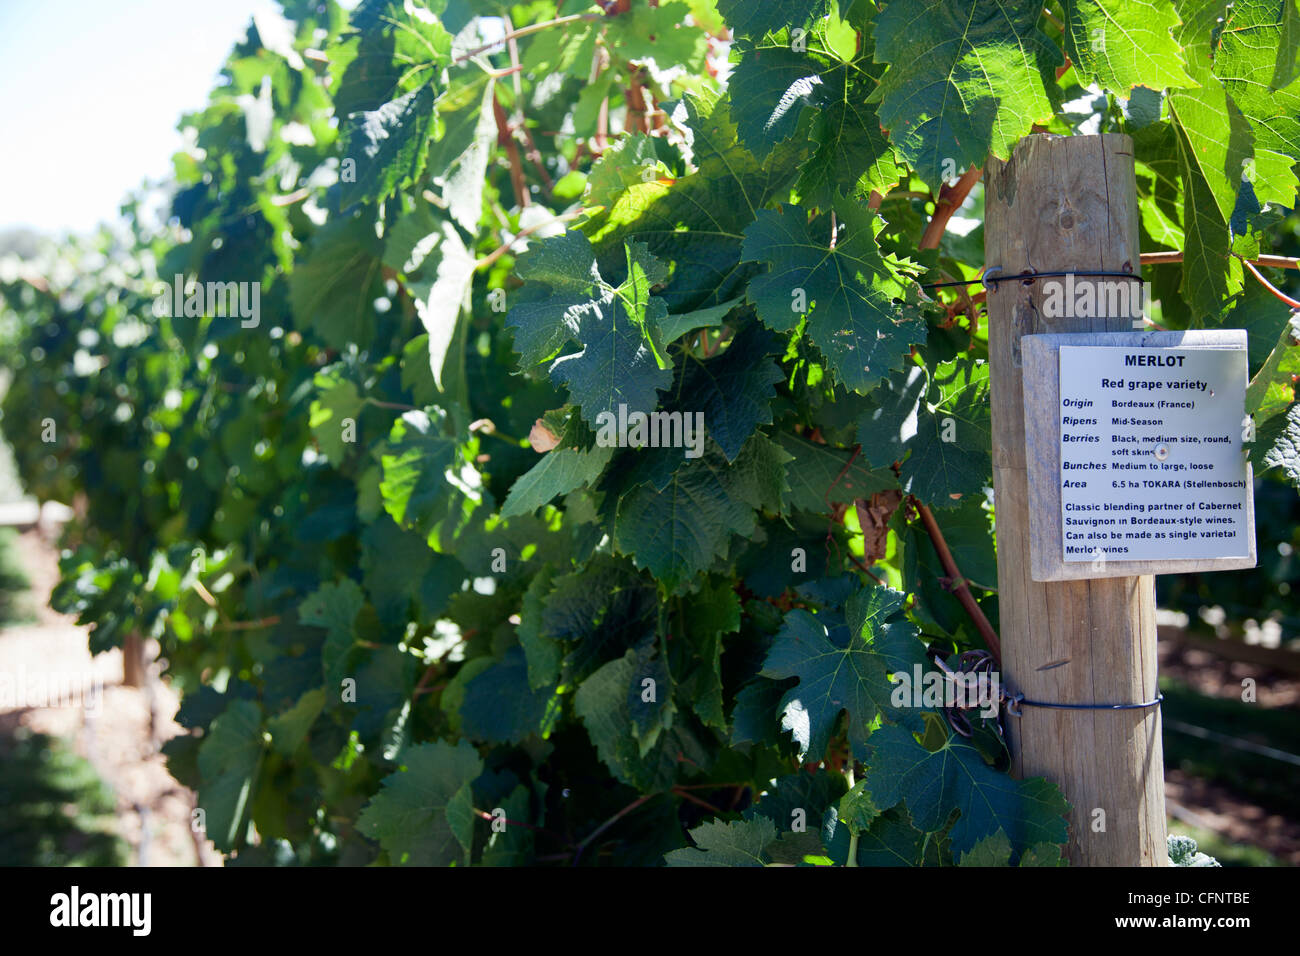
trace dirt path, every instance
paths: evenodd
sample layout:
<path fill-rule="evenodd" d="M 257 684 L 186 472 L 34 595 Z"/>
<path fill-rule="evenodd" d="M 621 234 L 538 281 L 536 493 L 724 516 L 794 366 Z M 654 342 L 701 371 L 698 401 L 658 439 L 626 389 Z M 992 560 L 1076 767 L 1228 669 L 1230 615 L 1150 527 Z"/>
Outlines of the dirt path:
<path fill-rule="evenodd" d="M 116 796 L 119 833 L 132 849 L 132 865 L 157 866 L 221 865 L 220 855 L 205 841 L 200 842 L 189 828 L 194 795 L 169 776 L 159 747 L 183 729 L 173 719 L 179 705 L 176 695 L 154 675 L 149 692 L 122 685 L 122 654 L 117 650 L 93 658 L 88 649 L 86 629 L 48 608 L 48 596 L 58 577 L 56 550 L 35 528 L 24 532 L 16 542 L 17 557 L 32 583 L 28 598 L 35 622 L 0 629 L 0 673 L 18 676 L 14 686 L 27 689 L 12 699 L 0 699 L 0 734 L 11 735 L 18 727 L 70 741 L 77 753 L 86 758 Z"/>

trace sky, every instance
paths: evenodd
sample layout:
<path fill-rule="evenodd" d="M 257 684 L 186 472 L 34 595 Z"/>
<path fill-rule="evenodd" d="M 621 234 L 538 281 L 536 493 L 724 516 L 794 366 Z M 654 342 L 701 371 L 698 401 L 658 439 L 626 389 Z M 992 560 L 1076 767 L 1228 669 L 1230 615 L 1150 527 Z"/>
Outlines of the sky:
<path fill-rule="evenodd" d="M 146 179 L 157 180 L 171 173 L 170 157 L 182 144 L 176 128 L 182 113 L 204 107 L 219 70 L 234 43 L 243 37 L 255 10 L 279 10 L 273 0 L 0 0 L 0 113 L 4 120 L 0 141 L 0 231 L 22 225 L 50 234 L 90 231 L 97 223 L 117 220 L 119 202 Z"/>

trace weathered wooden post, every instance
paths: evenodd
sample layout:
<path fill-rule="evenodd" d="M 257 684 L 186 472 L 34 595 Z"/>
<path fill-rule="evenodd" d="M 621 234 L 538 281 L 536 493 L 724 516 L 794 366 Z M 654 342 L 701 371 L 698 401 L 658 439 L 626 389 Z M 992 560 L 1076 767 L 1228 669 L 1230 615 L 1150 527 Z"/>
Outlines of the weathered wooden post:
<path fill-rule="evenodd" d="M 1007 163 L 991 160 L 986 170 L 986 267 L 1000 269 L 987 296 L 990 344 L 992 422 L 1000 615 L 1004 678 L 1028 699 L 1065 703 L 1136 702 L 1155 699 L 1157 670 L 1154 580 L 1150 575 L 1038 583 L 1031 579 L 1030 542 L 1037 530 L 1028 499 L 1021 337 L 1035 333 L 1134 331 L 1132 316 L 1046 318 L 1043 307 L 1044 281 L 1027 283 L 1010 278 L 1024 272 L 1139 271 L 1139 231 L 1132 143 L 1126 135 L 1069 136 L 1033 135 L 1022 140 Z M 1007 716 L 1015 774 L 1046 777 L 1059 785 L 1073 806 L 1068 856 L 1075 865 L 1165 865 L 1167 861 L 1160 708 L 1122 710 L 1071 710 L 1025 707 L 1021 717 Z M 1100 282 L 1100 278 L 1078 278 L 1076 283 Z"/>

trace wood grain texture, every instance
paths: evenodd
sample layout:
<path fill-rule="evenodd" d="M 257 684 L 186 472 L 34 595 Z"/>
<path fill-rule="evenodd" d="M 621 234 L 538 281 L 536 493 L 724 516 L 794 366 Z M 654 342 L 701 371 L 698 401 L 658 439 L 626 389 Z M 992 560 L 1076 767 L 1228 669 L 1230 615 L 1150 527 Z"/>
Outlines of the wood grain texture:
<path fill-rule="evenodd" d="M 1027 482 L 1021 337 L 1038 333 L 1133 331 L 1130 317 L 1046 319 L 1042 312 L 1043 284 L 1009 278 L 1025 271 L 1136 271 L 1139 267 L 1139 231 L 1131 139 L 1122 135 L 1060 137 L 1044 134 L 1021 139 L 1008 162 L 991 159 L 986 170 L 986 265 L 999 268 L 997 289 L 988 291 L 992 421 L 1000 617 L 1004 679 L 1030 699 L 1063 703 L 1114 703 L 1150 700 L 1157 694 L 1154 578 L 1147 576 L 1039 583 L 1031 579 L 1031 526 Z M 1067 853 L 1073 863 L 1087 865 L 1167 865 L 1159 708 L 1121 711 L 1065 711 L 1026 707 L 1021 717 L 1007 716 L 1014 772 L 1021 777 L 1045 776 L 1059 785 L 1072 805 Z M 1096 810 L 1104 811 L 1104 830 L 1098 830 Z"/>
<path fill-rule="evenodd" d="M 1246 462 L 1246 519 L 1249 532 L 1249 551 L 1245 557 L 1189 560 L 1134 561 L 1106 560 L 1099 571 L 1089 562 L 1065 562 L 1063 557 L 1061 511 L 1059 348 L 1064 345 L 1094 345 L 1196 348 L 1247 348 L 1247 334 L 1243 329 L 1182 332 L 1155 331 L 1110 333 L 1100 340 L 1096 333 L 1026 336 L 1022 340 L 1026 450 L 1029 513 L 1038 518 L 1030 524 L 1031 577 L 1036 582 L 1097 578 L 1233 570 L 1257 566 L 1253 493 L 1253 472 Z"/>

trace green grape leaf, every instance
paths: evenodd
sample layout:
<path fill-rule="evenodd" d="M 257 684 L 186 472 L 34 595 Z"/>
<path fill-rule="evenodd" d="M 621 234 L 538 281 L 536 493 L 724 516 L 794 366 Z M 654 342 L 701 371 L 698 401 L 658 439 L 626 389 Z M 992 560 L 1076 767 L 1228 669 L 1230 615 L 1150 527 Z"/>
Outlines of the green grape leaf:
<path fill-rule="evenodd" d="M 832 69 L 831 65 L 807 52 L 796 52 L 787 44 L 773 39 L 747 50 L 728 81 L 734 90 L 743 91 L 743 96 L 732 96 L 731 109 L 740 141 L 762 162 L 776 145 L 794 135 L 805 107 L 813 102 L 815 90 L 823 82 L 821 74 Z"/>
<path fill-rule="evenodd" d="M 876 805 L 889 808 L 904 800 L 917 826 L 930 833 L 941 830 L 955 807 L 961 814 L 949 832 L 953 854 L 959 857 L 1000 828 L 1007 835 L 1014 850 L 1040 843 L 1063 844 L 1067 839 L 1067 803 L 1055 786 L 1043 779 L 1015 780 L 987 765 L 975 746 L 953 737 L 934 753 L 917 743 L 911 731 L 899 726 L 885 726 L 872 735 L 865 783 Z"/>
<path fill-rule="evenodd" d="M 632 667 L 632 680 L 627 689 L 627 707 L 632 733 L 638 744 L 639 756 L 644 759 L 657 742 L 662 731 L 671 728 L 677 708 L 673 698 L 674 686 L 671 671 L 653 636 L 648 636 L 635 650 Z"/>
<path fill-rule="evenodd" d="M 574 713 L 581 719 L 601 759 L 618 780 L 645 791 L 669 787 L 677 775 L 681 757 L 702 764 L 708 759 L 694 735 L 680 720 L 671 729 L 660 732 L 652 747 L 644 754 L 636 736 L 628 701 L 630 687 L 639 686 L 642 675 L 637 671 L 638 650 L 630 649 L 623 657 L 608 662 L 585 679 L 578 688 L 573 704 Z"/>
<path fill-rule="evenodd" d="M 450 222 L 443 222 L 438 231 L 426 237 L 424 244 L 426 254 L 419 277 L 408 282 L 407 287 L 415 301 L 417 313 L 428 334 L 429 365 L 437 388 L 443 390 L 448 380 L 449 362 L 459 361 L 461 356 L 450 353 L 475 270 L 475 259 L 466 248 L 456 228 Z"/>
<path fill-rule="evenodd" d="M 868 828 L 860 833 L 857 854 L 857 866 L 862 867 L 911 867 L 920 865 L 926 835 L 911 824 L 906 813 L 898 808 L 883 811 Z M 828 812 L 824 820 L 822 840 L 831 859 L 840 866 L 847 861 L 851 825 L 840 821 L 834 812 Z"/>
<path fill-rule="evenodd" d="M 343 679 L 352 675 L 352 668 L 356 661 L 356 619 L 364 604 L 364 597 L 360 587 L 349 578 L 336 582 L 327 582 L 305 598 L 299 607 L 299 620 L 306 625 L 325 628 L 326 636 L 322 651 L 322 663 L 326 689 L 337 695 Z"/>
<path fill-rule="evenodd" d="M 314 328 L 329 347 L 340 349 L 366 335 L 368 324 L 374 321 L 373 286 L 381 271 L 382 246 L 365 216 L 332 219 L 313 235 L 306 259 L 297 264 L 290 279 L 290 300 L 297 320 L 304 326 Z"/>
<path fill-rule="evenodd" d="M 421 744 L 407 750 L 403 756 L 404 767 L 382 779 L 382 788 L 370 801 L 358 817 L 357 826 L 367 836 L 378 841 L 392 864 L 414 866 L 444 866 L 462 859 L 472 844 L 474 812 L 471 784 L 483 771 L 483 761 L 469 743 L 463 740 L 454 746 L 443 741 Z"/>
<path fill-rule="evenodd" d="M 964 867 L 1008 867 L 1012 853 L 1012 847 L 1004 831 L 999 828 L 996 832 L 982 839 L 969 850 L 960 855 L 957 865 Z"/>
<path fill-rule="evenodd" d="M 765 816 L 746 821 L 706 822 L 688 832 L 695 846 L 674 850 L 664 855 L 669 867 L 699 867 L 703 866 L 742 867 L 767 866 L 771 859 L 768 849 L 777 839 L 776 827 Z"/>
<path fill-rule="evenodd" d="M 330 71 L 334 80 L 334 108 L 337 116 L 345 117 L 354 112 L 372 110 L 435 79 L 449 58 L 453 39 L 420 0 L 363 0 L 351 16 L 350 29 L 329 52 Z"/>
<path fill-rule="evenodd" d="M 1300 65 L 1297 61 L 1297 33 L 1300 29 L 1300 18 L 1293 3 L 1276 3 L 1265 0 L 1238 0 L 1230 4 L 1212 4 L 1223 17 L 1213 58 L 1213 73 L 1222 83 L 1234 106 L 1248 119 L 1253 133 L 1253 162 L 1246 168 L 1239 166 L 1225 172 L 1238 174 L 1250 183 L 1258 203 L 1291 208 L 1295 199 L 1298 181 L 1292 170 L 1300 151 Z"/>
<path fill-rule="evenodd" d="M 738 631 L 741 624 L 741 607 L 738 595 L 729 583 L 705 586 L 690 602 L 690 610 L 685 619 L 686 635 L 694 650 L 698 663 L 682 683 L 695 712 L 706 725 L 725 732 L 727 725 L 723 703 L 724 698 L 721 663 L 724 636 Z"/>
<path fill-rule="evenodd" d="M 432 134 L 433 105 L 436 96 L 430 83 L 372 110 L 354 113 L 348 120 L 343 175 L 340 181 L 340 205 L 344 212 L 359 203 L 375 203 L 385 200 L 398 189 L 416 181 L 423 171 L 429 141 Z"/>
<path fill-rule="evenodd" d="M 546 595 L 551 591 L 553 584 L 553 568 L 546 564 L 531 580 L 523 596 L 517 633 L 526 660 L 529 688 L 535 690 L 556 685 L 559 679 L 563 650 L 561 644 L 543 631 L 542 622 Z"/>
<path fill-rule="evenodd" d="M 963 496 L 980 491 L 987 483 L 992 472 L 987 365 L 966 358 L 940 364 L 931 380 L 920 366 L 895 375 L 874 394 L 879 406 L 861 416 L 857 438 L 864 456 L 872 463 L 883 467 L 899 461 L 902 488 L 933 507 L 954 508 Z"/>
<path fill-rule="evenodd" d="M 197 761 L 202 780 L 197 797 L 197 805 L 205 812 L 206 834 L 220 851 L 229 852 L 241 842 L 242 826 L 246 821 L 264 748 L 261 707 L 254 701 L 234 700 L 212 723 L 199 747 Z"/>
<path fill-rule="evenodd" d="M 667 313 L 663 302 L 649 294 L 651 285 L 665 277 L 661 264 L 638 242 L 624 246 L 623 280 L 616 288 L 602 281 L 589 241 L 581 234 L 573 231 L 542 242 L 539 249 L 520 259 L 519 274 L 526 280 L 526 300 L 512 307 L 506 323 L 515 329 L 515 347 L 526 365 L 552 358 L 569 341 L 580 343 L 581 351 L 556 357 L 549 371 L 552 381 L 568 388 L 584 419 L 594 426 L 604 411 L 618 416 L 620 404 L 629 412 L 651 413 L 658 404 L 657 391 L 669 386 L 672 377 L 652 338 L 652 329 Z"/>
<path fill-rule="evenodd" d="M 543 455 L 536 464 L 516 480 L 501 508 L 501 516 L 506 517 L 533 512 L 559 496 L 584 486 L 594 484 L 613 456 L 614 447 L 594 444 L 594 437 L 578 415 L 573 413 L 570 417 L 559 445 Z"/>
<path fill-rule="evenodd" d="M 864 781 L 860 780 L 839 801 L 837 811 L 839 819 L 847 825 L 851 833 L 862 833 L 868 831 L 879 817 L 881 812 L 875 805 L 867 789 Z"/>
<path fill-rule="evenodd" d="M 739 261 L 744 229 L 754 221 L 756 211 L 788 193 L 808 146 L 794 139 L 776 148 L 762 165 L 738 142 L 727 99 L 691 94 L 675 104 L 663 104 L 675 121 L 691 130 L 697 171 L 672 181 L 641 182 L 630 187 L 610 206 L 591 216 L 583 228 L 599 251 L 600 271 L 613 280 L 625 266 L 624 242 L 644 243 L 649 253 L 672 268 L 670 278 L 658 293 L 672 314 L 714 306 L 739 296 L 753 268 Z"/>
<path fill-rule="evenodd" d="M 656 5 L 633 5 L 618 16 L 609 18 L 607 41 L 612 49 L 618 49 L 620 57 L 630 61 L 650 60 L 658 64 L 678 64 L 690 70 L 697 69 L 702 62 L 706 49 L 707 40 L 705 32 L 694 26 L 687 26 L 682 22 L 691 11 L 690 5 L 682 0 L 664 0 Z"/>
<path fill-rule="evenodd" d="M 321 371 L 315 376 L 314 384 L 319 391 L 319 397 L 313 399 L 310 412 L 309 425 L 320 449 L 331 462 L 337 464 L 342 463 L 346 456 L 348 444 L 355 442 L 357 421 L 364 404 L 355 383 L 347 378 L 345 372 L 340 368 L 335 367 Z M 345 442 L 346 431 L 350 423 L 352 438 Z"/>
<path fill-rule="evenodd" d="M 1065 17 L 1065 52 L 1080 75 L 1124 96 L 1128 96 L 1133 87 L 1142 86 L 1152 90 L 1195 85 L 1182 66 L 1182 52 L 1171 31 L 1180 21 L 1172 0 L 1063 0 L 1062 6 Z"/>
<path fill-rule="evenodd" d="M 568 388 L 572 400 L 580 406 L 582 415 L 592 426 L 600 426 L 602 413 L 617 417 L 622 405 L 629 414 L 636 412 L 648 415 L 658 404 L 657 392 L 671 385 L 672 373 L 660 368 L 644 332 L 645 315 L 630 313 L 623 298 L 615 296 L 591 307 L 581 315 L 577 334 L 583 345 L 582 351 L 557 358 L 551 368 L 551 380 Z"/>
<path fill-rule="evenodd" d="M 544 600 L 539 632 L 546 639 L 573 644 L 573 649 L 563 662 L 563 682 L 568 684 L 585 677 L 594 666 L 620 656 L 655 628 L 658 606 L 657 591 L 624 562 L 606 555 L 598 555 L 583 568 L 556 579 L 554 588 Z"/>
<path fill-rule="evenodd" d="M 1279 415 L 1258 427 L 1255 448 L 1262 450 L 1262 461 L 1264 468 L 1280 467 L 1293 485 L 1300 487 L 1300 401 L 1291 405 L 1283 415 Z M 1256 454 L 1252 448 L 1252 457 Z"/>
<path fill-rule="evenodd" d="M 614 543 L 620 552 L 632 556 L 638 567 L 646 568 L 671 591 L 675 591 L 725 553 L 733 534 L 750 535 L 755 525 L 757 507 L 779 510 L 784 484 L 784 453 L 777 446 L 760 435 L 750 441 L 730 466 L 723 455 L 711 448 L 702 458 L 686 461 L 674 471 L 665 489 L 657 491 L 653 484 L 643 484 L 619 500 Z"/>
<path fill-rule="evenodd" d="M 865 455 L 859 450 L 839 448 L 815 442 L 788 432 L 780 432 L 776 440 L 791 458 L 786 474 L 791 491 L 788 497 L 793 508 L 816 513 L 829 513 L 836 502 L 848 502 L 858 498 L 868 498 L 876 492 L 897 487 L 897 478 L 886 468 L 872 470 Z"/>
<path fill-rule="evenodd" d="M 762 3 L 755 3 L 750 0 L 717 0 L 717 11 L 736 34 L 761 38 L 766 33 L 805 26 L 812 18 L 826 15 L 830 9 L 830 0 L 766 0 Z"/>
<path fill-rule="evenodd" d="M 481 491 L 466 483 L 466 478 L 478 474 L 463 468 L 466 458 L 473 458 L 454 440 L 437 434 L 434 424 L 425 412 L 412 411 L 404 413 L 394 424 L 387 443 L 381 454 L 383 476 L 380 487 L 384 508 L 397 524 L 421 532 L 432 545 L 443 551 L 465 525 L 471 512 L 481 499 Z"/>
<path fill-rule="evenodd" d="M 844 796 L 848 786 L 842 774 L 819 768 L 814 772 L 800 772 L 781 776 L 761 794 L 757 802 L 745 810 L 743 815 L 746 820 L 765 818 L 771 820 L 779 832 L 791 831 L 797 823 L 815 831 L 819 827 L 825 812 Z"/>
<path fill-rule="evenodd" d="M 924 4 L 891 3 L 874 19 L 875 59 L 889 65 L 872 97 L 895 149 L 932 188 L 968 167 L 981 166 L 990 152 L 1005 159 L 1016 141 L 1030 130 L 1032 124 L 1050 119 L 1057 90 L 1053 71 L 1062 63 L 1061 52 L 1037 26 L 1043 7 L 1032 0 L 991 3 L 986 0 L 943 0 Z"/>
<path fill-rule="evenodd" d="M 758 326 L 752 326 L 737 334 L 721 354 L 705 361 L 687 356 L 680 392 L 674 398 L 673 407 L 687 415 L 702 414 L 706 432 L 719 446 L 729 462 L 735 461 L 742 448 L 758 426 L 772 423 L 771 401 L 775 395 L 774 386 L 784 378 L 781 370 L 772 357 L 780 348 L 775 336 Z"/>
<path fill-rule="evenodd" d="M 731 716 L 731 744 L 738 747 L 747 744 L 774 742 L 780 725 L 781 702 L 787 690 L 795 684 L 795 679 L 780 681 L 758 678 L 744 685 L 736 696 L 736 700 Z"/>
<path fill-rule="evenodd" d="M 305 739 L 312 725 L 325 706 L 325 691 L 321 688 L 315 688 L 303 693 L 299 700 L 291 707 L 268 721 L 268 729 L 272 737 L 272 743 L 276 751 L 283 756 L 290 757 Z"/>
<path fill-rule="evenodd" d="M 518 260 L 516 271 L 525 284 L 520 292 L 515 293 L 514 302 L 507 315 L 506 325 L 514 330 L 514 347 L 524 366 L 537 365 L 554 357 L 565 343 L 577 335 L 580 315 L 594 305 L 600 280 L 593 249 L 588 239 L 580 232 L 569 230 L 563 234 L 534 241 Z"/>
<path fill-rule="evenodd" d="M 468 101 L 454 110 L 449 110 L 450 101 L 446 99 L 439 102 L 439 114 L 445 123 L 444 133 L 432 146 L 429 152 L 429 166 L 436 178 L 442 198 L 452 219 L 469 234 L 476 234 L 483 209 L 483 195 L 491 152 L 497 133 L 493 105 L 495 93 L 494 81 L 488 78 L 480 97 L 460 97 Z"/>
<path fill-rule="evenodd" d="M 425 619 L 433 619 L 441 614 L 450 598 L 459 591 L 467 572 L 455 557 L 433 551 L 421 535 L 399 527 L 387 514 L 381 512 L 362 534 L 361 567 L 363 571 L 363 584 L 382 621 L 389 627 L 402 627 L 408 619 L 412 602 Z"/>
<path fill-rule="evenodd" d="M 559 715 L 560 702 L 553 686 L 534 689 L 529 683 L 526 657 L 522 647 L 512 647 L 503 658 L 465 684 L 464 696 L 459 709 L 463 733 L 471 738 L 492 743 L 520 743 L 533 735 L 548 736 Z"/>
<path fill-rule="evenodd" d="M 643 133 L 635 132 L 612 143 L 592 167 L 585 184 L 584 204 L 589 207 L 613 205 L 631 186 L 651 181 L 672 179 L 670 171 L 657 154 L 654 139 Z"/>
<path fill-rule="evenodd" d="M 880 68 L 869 61 L 862 60 L 838 68 L 823 77 L 823 85 L 817 89 L 817 103 L 820 108 L 812 123 L 810 135 L 817 148 L 803 167 L 798 189 L 806 201 L 824 208 L 832 206 L 841 195 L 865 204 L 873 191 L 883 195 L 899 182 L 904 172 L 885 133 L 875 106 L 868 100 Z"/>
<path fill-rule="evenodd" d="M 864 394 L 900 365 L 912 344 L 925 342 L 925 323 L 906 306 L 893 303 L 892 294 L 900 283 L 875 243 L 875 225 L 880 222 L 870 211 L 856 209 L 844 217 L 849 232 L 831 248 L 829 235 L 825 244 L 811 237 L 805 210 L 785 203 L 780 211 L 761 210 L 755 222 L 746 229 L 741 259 L 766 264 L 767 271 L 751 280 L 747 294 L 765 325 L 780 331 L 793 331 L 806 314 L 808 338 L 825 354 L 833 371 L 846 386 Z"/>
<path fill-rule="evenodd" d="M 803 759 L 814 761 L 822 757 L 839 714 L 847 710 L 849 739 L 856 753 L 861 753 L 876 718 L 883 712 L 898 720 L 904 718 L 890 703 L 894 685 L 887 675 L 899 671 L 910 673 L 913 665 L 924 662 L 924 646 L 916 639 L 917 629 L 900 616 L 904 595 L 882 586 L 854 596 L 847 625 L 832 617 L 829 623 L 803 609 L 790 612 L 773 642 L 760 674 L 773 679 L 799 677 L 799 684 L 787 691 L 781 702 L 783 727 L 793 733 Z"/>
<path fill-rule="evenodd" d="M 721 325 L 724 319 L 744 301 L 739 297 L 717 305 L 682 313 L 669 315 L 655 323 L 656 338 L 662 343 L 671 343 L 687 332 L 703 328 L 713 328 Z"/>

